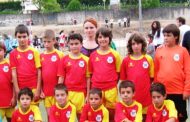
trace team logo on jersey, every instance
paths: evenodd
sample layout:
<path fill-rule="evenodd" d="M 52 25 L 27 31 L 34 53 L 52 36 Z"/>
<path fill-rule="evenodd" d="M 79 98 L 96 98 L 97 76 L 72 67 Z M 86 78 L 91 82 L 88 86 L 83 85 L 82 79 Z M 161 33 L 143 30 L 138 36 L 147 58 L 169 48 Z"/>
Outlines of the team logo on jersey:
<path fill-rule="evenodd" d="M 66 113 L 66 117 L 69 118 L 70 118 L 71 112 L 72 111 L 67 111 Z"/>
<path fill-rule="evenodd" d="M 57 58 L 54 54 L 51 58 L 51 61 L 54 62 L 58 59 Z"/>
<path fill-rule="evenodd" d="M 21 117 L 18 117 L 17 120 L 18 122 L 22 121 Z"/>
<path fill-rule="evenodd" d="M 9 71 L 9 67 L 8 66 L 4 66 L 3 69 L 4 72 L 8 72 Z"/>
<path fill-rule="evenodd" d="M 162 115 L 165 116 L 167 115 L 167 111 L 164 109 L 163 108 Z"/>
<path fill-rule="evenodd" d="M 60 115 L 59 112 L 56 111 L 55 114 L 55 116 L 59 116 Z"/>
<path fill-rule="evenodd" d="M 156 113 L 153 113 L 152 117 L 155 118 L 156 118 L 157 114 L 156 116 Z"/>
<path fill-rule="evenodd" d="M 96 117 L 96 121 L 99 122 L 103 121 L 102 120 L 102 116 L 101 115 L 97 115 Z"/>
<path fill-rule="evenodd" d="M 179 54 L 175 54 L 173 58 L 175 62 L 176 61 L 179 61 L 180 59 L 180 58 Z"/>
<path fill-rule="evenodd" d="M 68 61 L 67 66 L 71 66 L 71 62 L 69 62 Z"/>
<path fill-rule="evenodd" d="M 113 64 L 113 57 L 110 56 L 107 58 L 107 62 L 111 64 L 112 62 Z"/>
<path fill-rule="evenodd" d="M 85 65 L 84 61 L 79 61 L 79 67 L 84 67 Z"/>
<path fill-rule="evenodd" d="M 135 117 L 136 115 L 136 110 L 133 109 L 130 113 L 131 117 Z"/>
<path fill-rule="evenodd" d="M 133 67 L 134 65 L 131 61 L 128 65 L 128 67 Z"/>
<path fill-rule="evenodd" d="M 96 61 L 100 61 L 100 60 L 97 56 L 95 60 Z"/>
<path fill-rule="evenodd" d="M 17 58 L 18 59 L 22 58 L 21 57 L 18 53 Z"/>
<path fill-rule="evenodd" d="M 30 117 L 28 118 L 29 120 L 29 122 L 33 122 L 34 120 L 34 116 L 32 114 L 28 116 Z"/>
<path fill-rule="evenodd" d="M 144 61 L 143 64 L 143 68 L 146 68 L 144 69 L 148 68 L 149 65 L 147 61 Z"/>
<path fill-rule="evenodd" d="M 91 112 L 88 112 L 88 116 L 91 116 Z"/>
<path fill-rule="evenodd" d="M 28 54 L 28 59 L 31 60 L 33 59 L 33 54 L 29 53 L 31 54 Z"/>

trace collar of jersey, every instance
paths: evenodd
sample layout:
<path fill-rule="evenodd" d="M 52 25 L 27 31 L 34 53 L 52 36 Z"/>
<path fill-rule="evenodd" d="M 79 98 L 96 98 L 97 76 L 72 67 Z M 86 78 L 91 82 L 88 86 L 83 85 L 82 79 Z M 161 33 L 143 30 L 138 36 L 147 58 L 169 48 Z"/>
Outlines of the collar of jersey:
<path fill-rule="evenodd" d="M 8 61 L 7 59 L 3 59 L 0 63 L 0 64 L 4 64 L 9 62 Z"/>
<path fill-rule="evenodd" d="M 57 51 L 55 50 L 57 49 L 54 49 L 50 52 L 44 51 L 44 54 L 51 54 Z"/>
<path fill-rule="evenodd" d="M 130 105 L 125 104 L 122 100 L 120 103 L 125 106 L 127 107 L 131 107 L 134 106 L 135 102 L 134 100 L 133 103 Z"/>
<path fill-rule="evenodd" d="M 135 56 L 129 55 L 132 60 L 138 60 L 142 59 L 145 55 L 142 55 L 138 58 L 133 57 Z"/>
<path fill-rule="evenodd" d="M 59 109 L 65 109 L 69 106 L 69 102 L 67 102 L 65 106 L 63 108 L 58 105 L 58 103 L 56 103 L 56 107 Z"/>
<path fill-rule="evenodd" d="M 96 112 L 97 111 L 101 110 L 103 106 L 103 103 L 99 108 L 95 110 L 91 107 L 92 110 Z"/>
<path fill-rule="evenodd" d="M 29 108 L 26 112 L 23 112 L 21 109 L 21 107 L 19 107 L 19 112 L 24 115 L 28 114 L 29 113 L 31 109 L 31 104 Z"/>
<path fill-rule="evenodd" d="M 21 52 L 26 52 L 27 51 L 32 47 L 28 46 L 25 50 L 21 50 L 18 46 L 17 49 L 20 53 Z"/>
<path fill-rule="evenodd" d="M 165 99 L 164 102 L 161 108 L 158 108 L 154 105 L 156 104 L 153 104 L 155 109 L 158 111 L 161 111 L 163 108 L 165 104 Z"/>
<path fill-rule="evenodd" d="M 110 47 L 105 53 L 103 53 L 98 49 L 97 48 L 97 53 L 101 55 L 105 55 L 110 53 L 111 51 Z"/>
<path fill-rule="evenodd" d="M 69 57 L 72 59 L 80 59 L 82 56 L 81 52 L 77 57 L 72 56 L 70 52 L 69 54 Z"/>

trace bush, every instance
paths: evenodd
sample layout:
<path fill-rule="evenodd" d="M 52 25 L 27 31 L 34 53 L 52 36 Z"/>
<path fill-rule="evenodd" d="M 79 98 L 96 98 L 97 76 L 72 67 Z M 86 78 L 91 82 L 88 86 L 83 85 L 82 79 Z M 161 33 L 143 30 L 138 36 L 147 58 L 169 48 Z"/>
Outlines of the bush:
<path fill-rule="evenodd" d="M 0 11 L 7 10 L 22 10 L 21 3 L 20 1 L 14 1 L 16 2 L 12 1 L 10 2 L 0 2 Z"/>
<path fill-rule="evenodd" d="M 142 7 L 145 8 L 153 8 L 160 7 L 160 0 L 142 0 Z"/>
<path fill-rule="evenodd" d="M 76 11 L 81 10 L 81 6 L 82 6 L 79 0 L 71 0 L 68 5 L 67 8 L 68 11 Z"/>

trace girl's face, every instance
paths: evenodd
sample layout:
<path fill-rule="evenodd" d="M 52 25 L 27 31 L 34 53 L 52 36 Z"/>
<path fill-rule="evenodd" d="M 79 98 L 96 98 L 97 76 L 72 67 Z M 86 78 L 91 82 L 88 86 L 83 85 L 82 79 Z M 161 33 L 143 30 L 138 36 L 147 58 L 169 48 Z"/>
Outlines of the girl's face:
<path fill-rule="evenodd" d="M 91 22 L 86 22 L 84 25 L 84 32 L 87 37 L 95 37 L 96 31 L 97 29 L 94 24 L 90 23 Z"/>
<path fill-rule="evenodd" d="M 155 21 L 153 24 L 153 28 L 157 28 L 157 25 Z"/>
<path fill-rule="evenodd" d="M 21 108 L 26 110 L 27 109 L 29 108 L 32 100 L 30 96 L 25 94 L 23 94 L 22 96 L 21 94 L 20 100 Z"/>
<path fill-rule="evenodd" d="M 136 41 L 132 40 L 132 49 L 134 54 L 141 54 L 142 52 L 142 43 L 137 43 Z"/>
<path fill-rule="evenodd" d="M 109 41 L 110 43 L 109 37 L 104 37 L 100 32 L 97 39 L 98 41 L 98 45 L 99 43 L 100 48 L 108 48 L 109 46 Z"/>

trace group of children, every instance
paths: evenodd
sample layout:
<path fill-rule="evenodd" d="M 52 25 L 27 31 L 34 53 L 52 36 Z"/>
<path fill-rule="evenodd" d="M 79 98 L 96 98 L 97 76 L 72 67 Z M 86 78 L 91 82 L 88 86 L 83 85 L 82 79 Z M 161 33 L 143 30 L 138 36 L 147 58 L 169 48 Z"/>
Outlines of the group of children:
<path fill-rule="evenodd" d="M 179 37 L 179 30 L 174 24 L 169 24 L 163 31 L 165 39 L 165 44 L 158 48 L 155 57 L 155 64 L 150 55 L 146 55 L 146 41 L 142 35 L 138 33 L 132 34 L 128 41 L 127 47 L 128 51 L 128 55 L 122 61 L 118 52 L 110 48 L 112 37 L 112 32 L 107 28 L 98 28 L 95 39 L 99 47 L 88 57 L 81 53 L 82 43 L 83 39 L 81 35 L 77 33 L 71 33 L 68 38 L 69 54 L 65 56 L 59 51 L 54 48 L 55 40 L 55 34 L 53 30 L 49 29 L 44 32 L 43 39 L 45 51 L 41 54 L 36 50 L 28 45 L 29 35 L 28 28 L 24 25 L 18 25 L 15 30 L 15 36 L 18 40 L 19 46 L 10 53 L 10 63 L 4 58 L 5 48 L 3 44 L 0 44 L 0 82 L 2 85 L 0 88 L 0 111 L 2 119 L 6 115 L 8 122 L 38 122 L 42 121 L 40 111 L 37 106 L 39 102 L 40 98 L 44 99 L 44 103 L 48 116 L 48 122 L 74 122 L 77 120 L 83 122 L 91 122 L 95 121 L 100 122 L 110 122 L 114 121 L 119 122 L 139 122 L 143 121 L 152 122 L 170 122 L 185 121 L 187 117 L 185 101 L 190 94 L 190 63 L 190 59 L 188 51 L 178 45 Z M 118 102 L 118 95 L 117 84 L 120 79 L 119 90 L 121 101 Z M 16 104 L 16 98 L 19 102 L 19 106 L 17 110 L 13 110 Z M 174 103 L 170 100 L 165 100 L 166 97 L 172 99 Z"/>

